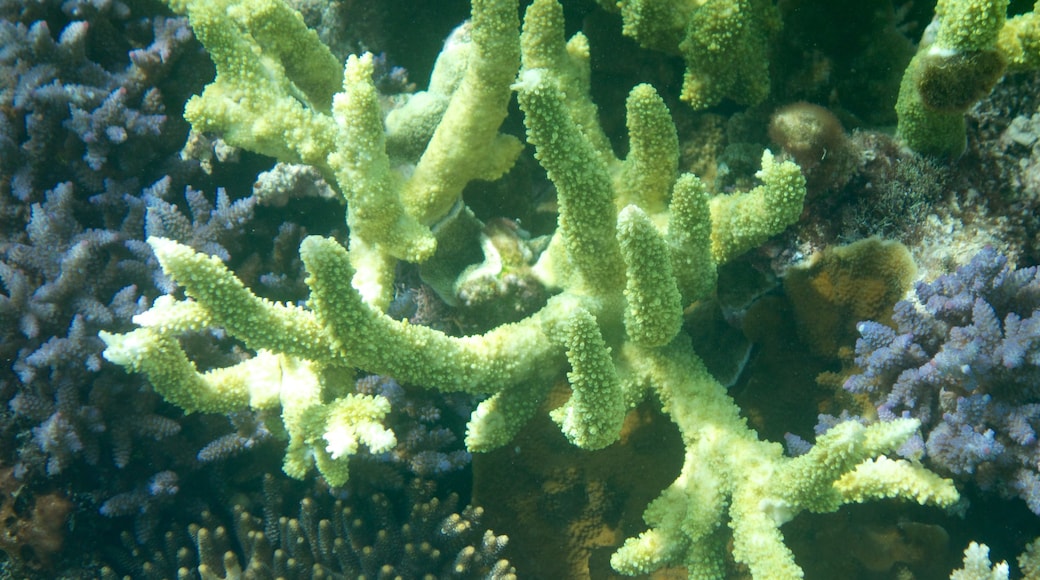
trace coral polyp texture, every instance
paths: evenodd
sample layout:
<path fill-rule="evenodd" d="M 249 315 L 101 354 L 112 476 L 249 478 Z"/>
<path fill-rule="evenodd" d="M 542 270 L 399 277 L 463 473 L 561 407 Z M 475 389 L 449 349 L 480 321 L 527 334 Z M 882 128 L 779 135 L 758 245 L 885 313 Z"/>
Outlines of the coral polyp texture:
<path fill-rule="evenodd" d="M 726 97 L 743 105 L 755 105 L 766 99 L 770 92 L 769 55 L 769 42 L 781 28 L 780 14 L 774 2 L 762 0 L 712 0 L 692 2 L 680 0 L 598 0 L 603 8 L 621 11 L 624 34 L 634 39 L 643 47 L 681 56 L 686 64 L 681 98 L 696 109 L 704 109 L 718 104 Z"/>
<path fill-rule="evenodd" d="M 218 132 L 232 145 L 316 167 L 347 203 L 348 241 L 308 236 L 299 247 L 311 295 L 303 305 L 275 303 L 254 295 L 220 260 L 163 237 L 148 240 L 165 273 L 184 289 L 185 298 L 165 297 L 134 319 L 140 327 L 125 334 L 102 333 L 106 359 L 147 375 L 158 393 L 187 412 L 229 413 L 252 407 L 280 424 L 270 430 L 288 439 L 284 471 L 300 479 L 316 470 L 334 487 L 349 480 L 349 459 L 364 446 L 375 453 L 392 449 L 398 436 L 383 423 L 391 405 L 383 395 L 355 392 L 353 377 L 358 370 L 426 388 L 486 396 L 469 418 L 465 445 L 475 453 L 506 445 L 541 408 L 553 383 L 565 377 L 571 388 L 569 400 L 549 413 L 572 444 L 585 449 L 601 449 L 617 441 L 626 410 L 654 395 L 680 432 L 686 449 L 681 473 L 645 511 L 648 530 L 626 542 L 610 559 L 617 572 L 640 575 L 671 565 L 687 566 L 693 578 L 722 578 L 729 537 L 734 557 L 759 578 L 801 578 L 779 527 L 803 511 L 831 512 L 843 504 L 893 496 L 946 507 L 958 499 L 952 484 L 911 461 L 887 458 L 913 435 L 919 424 L 912 418 L 870 425 L 845 421 L 820 436 L 812 449 L 797 458 L 785 457 L 780 444 L 759 440 L 723 387 L 708 373 L 683 329 L 683 307 L 714 292 L 717 267 L 782 231 L 801 214 L 806 183 L 797 165 L 763 154 L 758 186 L 747 192 L 713 196 L 695 175 L 678 173 L 679 143 L 667 107 L 650 85 L 636 85 L 627 99 L 628 156 L 615 157 L 589 95 L 590 45 L 581 33 L 565 40 L 562 7 L 554 0 L 537 0 L 527 9 L 521 34 L 516 0 L 473 0 L 471 21 L 450 40 L 436 65 L 432 85 L 446 87 L 447 106 L 423 107 L 419 95 L 394 113 L 418 118 L 384 123 L 372 78 L 371 56 L 349 57 L 344 71 L 295 12 L 275 0 L 169 1 L 171 8 L 186 15 L 217 66 L 217 79 L 187 105 L 186 115 L 197 131 Z M 514 90 L 524 115 L 528 141 L 558 192 L 558 227 L 531 271 L 554 293 L 537 313 L 477 335 L 458 337 L 387 316 L 398 262 L 437 262 L 439 272 L 468 266 L 447 251 L 481 239 L 460 237 L 474 217 L 462 203 L 461 190 L 470 181 L 496 179 L 512 166 L 522 142 L 498 131 Z M 200 372 L 176 339 L 181 333 L 219 326 L 255 354 L 237 365 Z M 436 126 L 426 142 L 399 149 L 422 152 L 414 158 L 393 153 L 394 127 Z"/>
<path fill-rule="evenodd" d="M 924 462 L 939 472 L 976 483 L 982 489 L 999 491 L 1002 495 L 1022 498 L 1033 512 L 1040 514 L 1040 482 L 1037 430 L 1040 426 L 1040 295 L 1040 278 L 1035 267 L 1014 269 L 993 248 L 986 248 L 955 273 L 916 286 L 917 301 L 902 301 L 895 306 L 894 329 L 875 322 L 860 322 L 861 337 L 856 344 L 856 363 L 862 371 L 845 381 L 847 391 L 867 394 L 877 404 L 877 415 L 884 421 L 912 415 L 922 423 L 923 447 L 907 451 L 924 454 Z"/>
<path fill-rule="evenodd" d="M 911 149 L 926 154 L 955 157 L 964 151 L 966 144 L 966 129 L 964 113 L 990 91 L 1005 72 L 1018 72 L 1040 68 L 1040 17 L 1036 12 L 1039 2 L 1032 12 L 1007 18 L 1008 0 L 940 0 L 936 5 L 935 18 L 926 30 L 915 55 L 905 71 L 896 107 L 899 118 L 898 133 Z"/>

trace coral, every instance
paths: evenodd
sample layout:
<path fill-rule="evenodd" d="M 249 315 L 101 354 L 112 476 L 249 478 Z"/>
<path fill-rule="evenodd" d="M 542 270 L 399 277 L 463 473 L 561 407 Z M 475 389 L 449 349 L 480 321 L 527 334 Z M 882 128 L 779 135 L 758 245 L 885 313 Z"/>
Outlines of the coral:
<path fill-rule="evenodd" d="M 392 431 L 401 435 L 393 450 L 381 454 L 359 455 L 358 460 L 384 464 L 403 472 L 405 476 L 434 477 L 462 469 L 470 463 L 470 453 L 460 448 L 459 439 L 449 426 L 459 424 L 469 413 L 475 405 L 469 396 L 457 394 L 445 394 L 407 389 L 391 378 L 374 375 L 370 375 L 357 380 L 356 391 L 361 394 L 383 397 L 390 402 L 391 409 L 385 421 Z"/>
<path fill-rule="evenodd" d="M 1040 365 L 1037 308 L 1040 304 L 1040 280 L 1036 268 L 1010 269 L 1005 258 L 988 247 L 955 273 L 915 286 L 917 302 L 905 300 L 895 306 L 894 329 L 876 322 L 863 322 L 858 326 L 861 336 L 856 345 L 856 364 L 861 371 L 846 380 L 844 387 L 851 392 L 869 394 L 882 421 L 911 416 L 921 421 L 924 440 L 907 452 L 922 454 L 927 465 L 960 479 L 975 481 L 981 488 L 1024 499 L 1033 513 L 1040 513 L 1040 475 L 1037 471 L 1037 413 L 1040 408 Z"/>
<path fill-rule="evenodd" d="M 124 553 L 98 571 L 101 578 L 120 578 L 116 571 L 136 577 L 165 578 L 194 573 L 204 578 L 263 577 L 294 578 L 328 577 L 333 578 L 516 578 L 512 564 L 500 556 L 509 538 L 496 534 L 483 525 L 483 509 L 469 505 L 460 510 L 458 495 L 436 496 L 431 482 L 414 478 L 406 488 L 404 503 L 380 492 L 333 500 L 325 493 L 307 493 L 291 513 L 264 500 L 261 517 L 239 502 L 227 510 L 230 521 L 223 521 L 219 511 L 204 511 L 187 529 L 173 530 L 142 546 L 123 536 Z M 265 492 L 284 492 L 271 475 L 265 476 Z"/>
<path fill-rule="evenodd" d="M 158 178 L 168 171 L 182 178 L 192 169 L 174 157 L 184 133 L 175 128 L 183 123 L 164 114 L 172 93 L 166 78 L 192 56 L 192 35 L 185 19 L 149 15 L 120 2 L 45 1 L 29 3 L 3 3 L 0 32 L 0 205 L 4 213 L 0 251 L 0 334 L 7 366 L 0 376 L 4 422 L 21 436 L 5 440 L 6 459 L 27 485 L 44 478 L 73 495 L 87 492 L 100 501 L 114 489 L 95 489 L 97 476 L 118 489 L 143 441 L 173 440 L 181 427 L 144 385 L 103 366 L 96 331 L 126 329 L 132 316 L 147 308 L 152 297 L 171 288 L 143 240 L 146 208 L 139 195 L 141 181 Z M 75 469 L 90 465 L 89 478 Z"/>
<path fill-rule="evenodd" d="M 797 102 L 782 107 L 773 113 L 768 130 L 771 141 L 777 145 L 801 167 L 806 176 L 808 197 L 830 190 L 838 190 L 847 183 L 858 163 L 861 152 L 848 137 L 837 117 L 826 108 L 806 102 Z"/>
<path fill-rule="evenodd" d="M 1010 576 L 1010 568 L 1006 561 L 992 565 L 989 558 L 990 548 L 985 544 L 971 542 L 964 551 L 963 568 L 954 571 L 950 576 L 950 580 L 1007 580 Z M 1040 547 L 1040 537 L 1029 543 L 1018 558 L 1018 564 L 1023 578 L 1030 580 L 1037 578 L 1040 571 L 1040 563 L 1037 558 L 1037 552 Z"/>
<path fill-rule="evenodd" d="M 950 580 L 1007 580 L 1009 576 L 1009 567 L 1005 561 L 992 566 L 989 557 L 989 550 L 987 546 L 971 542 L 964 552 L 963 569 L 955 570 L 950 576 Z"/>
<path fill-rule="evenodd" d="M 926 31 L 916 54 L 905 71 L 896 107 L 899 118 L 898 134 L 911 149 L 926 154 L 955 157 L 964 151 L 966 143 L 965 111 L 990 92 L 1006 70 L 1018 71 L 1036 67 L 1040 62 L 1040 22 L 1033 13 L 1018 16 L 1009 21 L 1006 17 L 1008 0 L 942 0 L 937 4 L 935 19 Z"/>
<path fill-rule="evenodd" d="M 337 194 L 321 177 L 313 167 L 306 165 L 278 163 L 268 171 L 262 172 L 254 183 L 253 194 L 260 205 L 269 205 L 277 207 L 284 207 L 290 199 L 296 199 L 308 197 L 314 197 L 326 199 L 335 199 Z"/>
<path fill-rule="evenodd" d="M 898 242 L 869 238 L 848 245 L 831 247 L 813 256 L 807 265 L 789 269 L 784 280 L 784 288 L 793 305 L 799 325 L 799 332 L 816 353 L 827 356 L 837 356 L 840 347 L 853 345 L 856 337 L 856 324 L 863 319 L 883 320 L 890 316 L 892 307 L 909 289 L 918 272 L 908 249 Z"/>
<path fill-rule="evenodd" d="M 96 376 L 101 366 L 101 343 L 96 340 L 97 329 L 126 324 L 132 315 L 143 310 L 147 303 L 137 289 L 151 286 L 149 269 L 126 255 L 120 241 L 124 234 L 117 230 L 85 229 L 77 220 L 73 185 L 65 183 L 47 192 L 44 203 L 34 204 L 24 239 L 7 241 L 2 248 L 2 277 L 9 293 L 2 300 L 5 336 L 17 350 L 12 367 L 15 376 L 3 378 L 22 385 L 7 404 L 17 420 L 39 421 L 30 443 L 22 448 L 19 470 L 31 470 L 40 454 L 45 458 L 47 474 L 54 475 L 64 470 L 75 455 L 84 455 L 92 464 L 98 461 L 100 434 L 107 429 L 99 406 L 107 399 L 101 393 L 113 386 L 109 379 Z M 80 389 L 84 377 L 95 375 L 94 389 Z M 135 219 L 132 211 L 123 225 L 131 229 Z"/>
<path fill-rule="evenodd" d="M 1015 72 L 1040 68 L 1040 16 L 1036 11 L 1038 5 L 1034 5 L 1033 11 L 1008 18 L 999 33 L 996 41 L 997 49 L 1007 60 L 1009 70 Z"/>
<path fill-rule="evenodd" d="M 622 0 L 617 2 L 599 1 L 606 9 L 621 11 L 624 34 L 633 38 L 644 47 L 682 56 L 687 66 L 681 97 L 696 109 L 709 108 L 726 97 L 744 105 L 758 104 L 769 95 L 769 64 L 767 51 L 770 39 L 781 28 L 780 15 L 774 3 L 760 0 L 720 0 L 705 2 L 684 2 L 680 0 Z"/>
<path fill-rule="evenodd" d="M 59 492 L 42 493 L 29 491 L 14 475 L 14 469 L 10 467 L 0 467 L 0 550 L 6 552 L 10 559 L 18 565 L 35 570 L 49 570 L 57 556 L 61 553 L 66 534 L 67 518 L 72 509 L 72 502 Z"/>
<path fill-rule="evenodd" d="M 562 7 L 552 0 L 539 0 L 529 7 L 518 43 L 515 1 L 476 0 L 465 41 L 469 47 L 445 51 L 442 59 L 466 55 L 465 71 L 419 159 L 389 156 L 369 55 L 349 58 L 344 72 L 294 12 L 272 0 L 221 2 L 171 0 L 171 7 L 186 14 L 217 65 L 217 79 L 185 108 L 196 132 L 220 132 L 229 143 L 290 162 L 313 164 L 348 203 L 349 250 L 335 239 L 310 236 L 300 245 L 311 294 L 305 306 L 275 303 L 256 296 L 220 261 L 167 238 L 149 240 L 166 274 L 185 288 L 185 300 L 165 297 L 135 319 L 141 327 L 124 334 L 102 333 L 106 359 L 146 375 L 163 398 L 189 412 L 224 413 L 249 408 L 280 416 L 288 442 L 283 469 L 297 479 L 316 468 L 332 487 L 348 482 L 350 459 L 362 445 L 377 453 L 394 447 L 401 434 L 386 429 L 387 398 L 353 391 L 354 369 L 390 376 L 403 384 L 489 396 L 470 416 L 465 445 L 473 452 L 506 446 L 536 412 L 556 379 L 566 377 L 572 393 L 550 416 L 573 445 L 596 450 L 617 441 L 626 410 L 653 392 L 680 432 L 686 449 L 681 475 L 650 505 L 644 516 L 650 529 L 625 543 L 611 558 L 614 568 L 630 575 L 674 564 L 691 566 L 690 574 L 719 578 L 728 535 L 720 524 L 728 519 L 735 557 L 759 577 L 796 578 L 802 574 L 783 541 L 779 526 L 803 511 L 835 511 L 841 504 L 895 496 L 946 506 L 958 497 L 951 483 L 910 462 L 879 457 L 900 447 L 918 427 L 914 419 L 877 424 L 841 423 L 818 438 L 814 447 L 799 458 L 784 458 L 780 445 L 759 440 L 723 388 L 707 372 L 682 329 L 682 306 L 713 292 L 717 266 L 766 241 L 798 218 L 806 188 L 797 165 L 763 154 L 759 186 L 750 191 L 711 197 L 695 175 L 677 175 L 678 139 L 665 103 L 648 84 L 634 87 L 627 102 L 630 153 L 623 161 L 614 155 L 588 95 L 589 46 L 582 34 L 564 41 Z M 496 178 L 510 167 L 521 146 L 515 138 L 498 134 L 512 90 L 516 90 L 531 145 L 558 191 L 559 226 L 532 271 L 555 293 L 538 312 L 480 335 L 456 337 L 387 316 L 397 262 L 423 262 L 444 246 L 459 245 L 457 220 L 472 220 L 459 198 L 469 181 Z M 250 360 L 200 373 L 177 341 L 179 334 L 215 326 L 223 329 L 255 354 Z"/>
<path fill-rule="evenodd" d="M 109 518 L 133 516 L 134 536 L 137 542 L 143 545 L 148 543 L 156 532 L 157 525 L 164 513 L 174 509 L 176 498 L 180 488 L 180 479 L 175 471 L 165 470 L 154 474 L 151 478 L 138 484 L 135 489 L 117 494 L 107 499 L 97 511 L 102 515 Z"/>
<path fill-rule="evenodd" d="M 263 419 L 248 412 L 230 413 L 230 421 L 236 431 L 221 436 L 207 444 L 199 450 L 196 456 L 199 461 L 204 463 L 225 460 L 246 450 L 251 449 L 266 441 L 271 437 L 271 433 Z"/>
<path fill-rule="evenodd" d="M 142 192 L 142 197 L 147 206 L 144 231 L 146 237 L 163 237 L 179 241 L 197 250 L 220 257 L 224 261 L 230 260 L 232 254 L 225 246 L 243 226 L 253 220 L 253 210 L 258 198 L 251 196 L 232 202 L 223 188 L 217 188 L 215 204 L 210 202 L 203 192 L 185 187 L 184 198 L 192 215 L 190 220 L 180 212 L 178 206 L 166 200 L 173 197 L 169 191 L 172 181 L 167 175 Z"/>
<path fill-rule="evenodd" d="M 176 131 L 166 131 L 165 95 L 159 87 L 185 54 L 192 37 L 185 19 L 156 17 L 147 30 L 133 30 L 139 25 L 129 19 L 130 11 L 120 3 L 102 3 L 110 10 L 99 10 L 90 3 L 66 2 L 64 7 L 71 20 L 54 35 L 46 19 L 0 20 L 0 153 L 0 168 L 4 177 L 2 189 L 27 202 L 38 202 L 40 193 L 67 180 L 90 192 L 102 191 L 105 179 L 141 173 L 148 165 L 163 162 L 163 152 L 178 146 Z M 101 32 L 115 27 L 132 30 L 127 34 L 144 45 L 97 62 Z"/>
<path fill-rule="evenodd" d="M 1040 577 L 1040 538 L 1037 538 L 1028 544 L 1023 552 L 1018 559 L 1018 563 L 1025 578 L 1029 579 Z"/>

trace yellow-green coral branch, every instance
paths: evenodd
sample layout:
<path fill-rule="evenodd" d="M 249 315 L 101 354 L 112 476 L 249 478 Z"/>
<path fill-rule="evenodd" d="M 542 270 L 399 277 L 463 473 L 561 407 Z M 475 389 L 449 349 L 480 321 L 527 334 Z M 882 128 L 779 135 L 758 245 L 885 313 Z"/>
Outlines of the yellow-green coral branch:
<path fill-rule="evenodd" d="M 767 149 L 763 154 L 761 168 L 755 175 L 763 182 L 748 193 L 715 196 L 710 202 L 712 221 L 712 250 L 716 263 L 724 263 L 758 245 L 797 221 L 801 213 L 805 192 L 805 179 L 799 167 L 790 161 L 776 162 L 772 154 Z"/>
<path fill-rule="evenodd" d="M 426 150 L 403 190 L 403 202 L 422 223 L 432 224 L 445 216 L 460 197 L 464 186 L 473 179 L 495 180 L 510 168 L 524 146 L 515 137 L 498 134 L 498 129 L 506 115 L 511 92 L 509 87 L 519 67 L 520 52 L 517 34 L 519 23 L 515 0 L 474 0 L 472 4 L 472 21 L 471 30 L 473 46 L 466 72 Z"/>
<path fill-rule="evenodd" d="M 685 0 L 622 0 L 608 3 L 620 11 L 623 19 L 623 33 L 648 48 L 682 56 L 687 65 L 681 97 L 697 110 L 717 105 L 723 98 L 729 98 L 741 104 L 753 105 L 762 101 L 769 94 L 768 43 L 781 26 L 780 16 L 775 4 L 769 0 L 713 0 L 692 2 Z"/>
<path fill-rule="evenodd" d="M 352 365 L 375 373 L 391 375 L 399 380 L 448 391 L 463 391 L 475 393 L 494 393 L 518 382 L 540 377 L 559 368 L 563 353 L 544 336 L 539 319 L 527 319 L 519 323 L 501 326 L 483 335 L 455 338 L 430 328 L 396 320 L 370 307 L 350 284 L 354 272 L 345 249 L 334 240 L 312 236 L 302 241 L 300 253 L 309 274 L 307 281 L 312 290 L 308 304 L 313 310 L 326 336 Z"/>
<path fill-rule="evenodd" d="M 567 357 L 571 367 L 568 377 L 572 390 L 569 400 L 551 413 L 551 417 L 560 425 L 562 431 L 573 444 L 586 449 L 599 449 L 605 447 L 618 439 L 626 410 L 619 380 L 610 355 L 610 350 L 605 343 L 595 319 L 587 310 L 577 308 L 563 324 L 563 339 L 567 348 Z"/>
<path fill-rule="evenodd" d="M 564 22 L 562 6 L 553 0 L 536 0 L 525 10 L 523 31 L 521 35 L 522 68 L 526 70 L 542 70 L 551 75 L 551 79 L 564 102 L 567 112 L 582 135 L 589 141 L 595 154 L 608 164 L 616 161 L 611 149 L 610 141 L 599 123 L 597 107 L 589 96 L 591 81 L 590 47 L 587 39 L 580 31 L 567 41 L 564 36 Z"/>
<path fill-rule="evenodd" d="M 524 111 L 529 141 L 537 147 L 536 156 L 557 188 L 559 211 L 559 233 L 572 266 L 587 285 L 593 288 L 616 286 L 623 278 L 623 268 L 614 232 L 616 213 L 613 188 L 606 165 L 582 135 L 571 118 L 556 87 L 544 69 L 524 69 L 517 85 L 520 106 Z"/>
<path fill-rule="evenodd" d="M 722 560 L 704 560 L 704 542 L 714 536 L 720 523 L 719 513 L 728 508 L 733 536 L 733 557 L 749 566 L 753 577 L 785 580 L 803 577 L 778 528 L 802 511 L 831 511 L 856 497 L 844 495 L 834 486 L 861 464 L 902 444 L 918 426 L 915 421 L 897 421 L 865 427 L 855 422 L 843 422 L 821 437 L 808 455 L 792 459 L 784 457 L 780 445 L 758 440 L 722 387 L 693 354 L 688 338 L 681 336 L 664 348 L 648 349 L 627 346 L 623 355 L 627 367 L 653 384 L 667 414 L 675 421 L 688 448 L 680 477 L 648 508 L 645 518 L 652 528 L 637 539 L 630 540 L 611 558 L 614 568 L 629 574 L 648 573 L 664 565 L 687 564 L 691 578 L 721 578 Z M 926 498 L 946 507 L 957 497 L 952 483 L 927 472 L 900 469 L 898 475 L 906 478 L 888 481 L 888 489 L 902 497 Z"/>
<path fill-rule="evenodd" d="M 252 0 L 244 7 L 239 0 L 188 0 L 171 3 L 175 10 L 186 12 L 197 36 L 206 47 L 217 68 L 217 78 L 205 90 L 202 96 L 192 97 L 186 106 L 185 115 L 196 131 L 220 133 L 228 143 L 287 161 L 307 163 L 323 167 L 334 137 L 334 128 L 330 119 L 322 114 L 331 105 L 331 92 L 337 87 L 340 69 L 331 53 L 318 39 L 316 33 L 307 29 L 298 13 L 277 0 Z M 274 39 L 273 27 L 294 39 L 291 45 Z M 258 20 L 249 16 L 254 9 L 266 14 L 267 19 Z M 249 27 L 260 27 L 260 38 L 254 37 Z M 263 46 L 261 39 L 274 45 Z M 295 82 L 288 74 L 296 74 Z"/>
<path fill-rule="evenodd" d="M 336 181 L 342 185 L 349 209 L 347 221 L 353 238 L 370 245 L 378 245 L 380 250 L 398 259 L 414 262 L 424 261 L 431 256 L 436 246 L 432 233 L 412 216 L 407 213 L 397 191 L 400 179 L 392 170 L 390 160 L 385 150 L 385 139 L 379 97 L 372 79 L 373 67 L 371 54 L 367 54 L 359 58 L 353 55 L 349 56 L 343 75 L 343 92 L 336 95 L 333 111 L 339 130 L 336 151 L 329 155 L 328 161 L 336 175 Z"/>
<path fill-rule="evenodd" d="M 360 444 L 364 444 L 372 453 L 384 453 L 392 450 L 397 443 L 393 432 L 385 428 L 381 422 L 390 411 L 390 402 L 383 397 L 351 394 L 324 405 L 316 405 L 307 408 L 303 418 L 304 431 L 303 435 L 308 441 L 310 447 L 315 450 L 315 464 L 331 486 L 340 486 L 346 483 L 349 477 L 349 457 L 357 453 Z"/>
<path fill-rule="evenodd" d="M 1030 13 L 1015 16 L 1007 20 L 997 39 L 997 48 L 1008 60 L 1008 70 L 1014 72 L 1040 68 L 1040 2 L 1038 2 Z"/>
<path fill-rule="evenodd" d="M 623 207 L 630 204 L 636 205 L 651 215 L 661 215 L 666 208 L 672 185 L 676 179 L 679 156 L 678 136 L 670 114 L 663 100 L 650 85 L 642 84 L 632 89 L 626 102 L 628 131 L 630 138 L 630 148 L 615 184 L 619 195 L 618 206 Z"/>
<path fill-rule="evenodd" d="M 248 5 L 236 4 L 227 6 L 227 14 L 252 36 L 263 49 L 265 54 L 279 62 L 295 88 L 304 94 L 309 105 L 319 111 L 327 113 L 331 107 L 332 97 L 340 89 L 335 75 L 342 65 L 326 46 L 320 41 L 316 32 L 307 28 L 301 15 L 284 4 L 275 0 L 252 0 Z"/>
<path fill-rule="evenodd" d="M 278 304 L 258 297 L 248 290 L 218 258 L 201 254 L 182 244 L 163 238 L 152 237 L 148 240 L 164 272 L 177 283 L 185 287 L 186 293 L 206 309 L 214 324 L 224 328 L 254 350 L 266 349 L 302 358 L 317 360 L 333 358 L 329 344 L 313 314 L 295 306 Z"/>
<path fill-rule="evenodd" d="M 1008 0 L 939 0 L 935 7 L 935 19 L 941 23 L 935 34 L 935 40 L 930 50 L 969 52 L 992 48 L 996 42 L 999 32 L 1004 25 L 1008 6 Z"/>
<path fill-rule="evenodd" d="M 922 465 L 905 460 L 894 460 L 882 455 L 874 459 L 863 462 L 852 471 L 845 474 L 833 485 L 846 502 L 862 503 L 866 501 L 899 497 L 912 499 L 922 505 L 952 506 L 958 501 L 958 493 L 950 480 L 941 477 L 925 469 Z"/>
<path fill-rule="evenodd" d="M 717 279 L 716 262 L 712 252 L 712 231 L 710 197 L 702 181 L 692 174 L 684 174 L 675 182 L 669 207 L 669 219 L 666 238 L 672 258 L 672 270 L 685 305 L 706 297 L 714 291 Z"/>
<path fill-rule="evenodd" d="M 662 346 L 674 338 L 681 328 L 683 306 L 673 273 L 671 255 L 666 243 L 647 214 L 633 204 L 622 210 L 618 217 L 617 235 L 626 270 L 624 325 L 629 338 L 636 343 L 645 346 Z"/>

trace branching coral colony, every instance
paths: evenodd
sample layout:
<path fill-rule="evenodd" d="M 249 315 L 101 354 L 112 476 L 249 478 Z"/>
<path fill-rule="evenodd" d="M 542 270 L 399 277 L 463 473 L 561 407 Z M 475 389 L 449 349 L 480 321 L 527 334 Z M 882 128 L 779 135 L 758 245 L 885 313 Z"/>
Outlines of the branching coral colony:
<path fill-rule="evenodd" d="M 798 219 L 805 184 L 798 166 L 763 155 L 760 186 L 747 193 L 710 197 L 695 175 L 677 175 L 677 135 L 661 97 L 648 85 L 634 87 L 627 102 L 630 154 L 622 161 L 613 155 L 589 97 L 589 48 L 582 34 L 564 42 L 562 8 L 553 0 L 538 0 L 528 9 L 520 37 L 516 0 L 473 0 L 471 22 L 444 48 L 433 81 L 451 95 L 446 107 L 423 108 L 419 97 L 384 123 L 366 56 L 349 58 L 344 71 L 295 13 L 277 0 L 168 0 L 175 11 L 186 14 L 217 65 L 217 78 L 185 111 L 196 131 L 220 132 L 229 143 L 284 160 L 314 165 L 342 193 L 348 206 L 349 250 L 333 239 L 308 237 L 300 247 L 311 291 L 306 308 L 269 302 L 252 294 L 221 262 L 168 239 L 149 240 L 166 273 L 186 290 L 187 300 L 165 297 L 135 320 L 141 327 L 124 335 L 105 334 L 107 359 L 148 376 L 158 393 L 189 412 L 225 413 L 246 407 L 279 411 L 288 445 L 283 469 L 301 479 L 315 466 L 333 486 L 346 482 L 348 459 L 361 443 L 376 451 L 392 446 L 395 436 L 380 423 L 390 404 L 384 398 L 350 393 L 354 370 L 385 374 L 423 387 L 488 395 L 469 420 L 466 444 L 474 452 L 505 445 L 540 407 L 553 380 L 566 372 L 573 394 L 550 414 L 573 444 L 595 450 L 616 441 L 625 411 L 652 391 L 681 432 L 687 450 L 680 475 L 644 513 L 650 529 L 616 551 L 611 562 L 620 573 L 644 573 L 668 565 L 687 565 L 692 578 L 721 578 L 729 526 L 734 554 L 757 578 L 801 578 L 778 527 L 802 511 L 833 511 L 844 503 L 897 496 L 947 507 L 958 498 L 952 484 L 910 462 L 885 458 L 917 429 L 917 421 L 901 420 L 869 426 L 844 422 L 821 436 L 811 451 L 797 458 L 784 457 L 780 444 L 758 440 L 723 387 L 708 374 L 682 329 L 682 306 L 714 290 L 716 266 L 755 246 Z M 530 141 L 558 191 L 559 226 L 535 270 L 556 293 L 538 313 L 478 336 L 455 337 L 386 316 L 396 261 L 423 262 L 451 235 L 453 221 L 467 218 L 459 193 L 471 179 L 495 179 L 510 167 L 522 145 L 517 139 L 497 133 L 513 89 L 518 95 Z M 256 352 L 254 358 L 233 367 L 199 373 L 176 341 L 179 332 L 221 326 Z M 421 135 L 421 126 L 436 127 L 418 160 L 397 159 L 387 144 Z"/>

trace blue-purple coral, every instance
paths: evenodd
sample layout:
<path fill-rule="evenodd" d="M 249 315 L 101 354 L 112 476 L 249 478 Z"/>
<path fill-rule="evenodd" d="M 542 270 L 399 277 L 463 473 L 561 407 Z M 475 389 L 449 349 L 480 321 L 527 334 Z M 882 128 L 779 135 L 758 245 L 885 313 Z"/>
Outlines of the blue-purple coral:
<path fill-rule="evenodd" d="M 185 45 L 193 38 L 184 18 L 131 19 L 129 9 L 119 3 L 106 3 L 108 10 L 66 1 L 62 11 L 73 20 L 55 32 L 47 20 L 21 16 L 18 21 L 0 20 L 0 133 L 0 171 L 5 177 L 0 187 L 7 188 L 21 201 L 38 201 L 38 193 L 67 180 L 88 191 L 102 191 L 105 179 L 119 175 L 142 174 L 148 166 L 162 161 L 162 151 L 178 138 L 167 130 L 164 97 L 157 86 L 173 68 Z M 109 59 L 99 57 L 93 29 L 127 28 L 127 36 L 151 37 L 150 44 L 129 50 Z"/>
<path fill-rule="evenodd" d="M 915 288 L 917 299 L 898 302 L 893 319 L 896 329 L 872 321 L 860 322 L 855 361 L 861 372 L 846 380 L 844 387 L 850 392 L 867 394 L 876 405 L 881 421 L 909 415 L 921 420 L 924 459 L 930 467 L 976 483 L 982 489 L 1024 499 L 1034 513 L 1040 514 L 1040 447 L 1037 443 L 1037 431 L 1040 426 L 1040 276 L 1036 267 L 1011 269 L 1005 257 L 988 247 L 977 254 L 969 264 L 930 283 L 919 282 Z"/>

